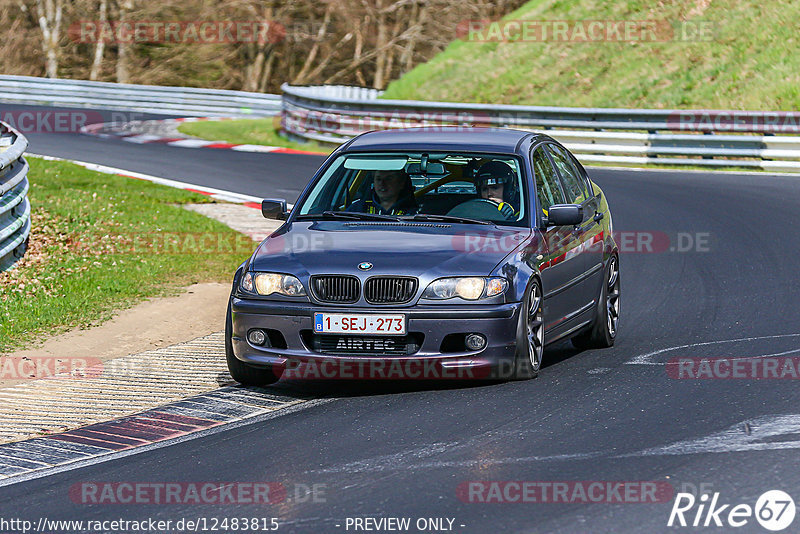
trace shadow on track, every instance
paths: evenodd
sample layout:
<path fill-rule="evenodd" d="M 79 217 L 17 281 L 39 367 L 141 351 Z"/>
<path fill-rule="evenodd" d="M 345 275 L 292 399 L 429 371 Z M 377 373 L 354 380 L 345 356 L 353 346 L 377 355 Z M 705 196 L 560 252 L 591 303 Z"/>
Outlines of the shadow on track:
<path fill-rule="evenodd" d="M 420 379 L 416 380 L 368 379 L 311 379 L 285 378 L 272 385 L 264 387 L 248 387 L 234 384 L 228 375 L 223 373 L 218 378 L 220 385 L 229 385 L 258 394 L 306 400 L 321 398 L 334 398 L 365 397 L 440 390 L 454 390 L 493 387 L 516 382 L 502 379 Z M 583 351 L 573 347 L 569 341 L 557 343 L 546 349 L 542 369 L 561 363 Z M 531 383 L 535 387 L 535 378 Z"/>

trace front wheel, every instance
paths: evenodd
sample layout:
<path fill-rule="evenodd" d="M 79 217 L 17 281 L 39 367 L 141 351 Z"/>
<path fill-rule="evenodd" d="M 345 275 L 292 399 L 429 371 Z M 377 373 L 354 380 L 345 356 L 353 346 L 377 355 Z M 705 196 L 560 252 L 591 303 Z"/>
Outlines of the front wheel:
<path fill-rule="evenodd" d="M 605 272 L 604 281 L 600 293 L 595 320 L 590 330 L 572 338 L 572 342 L 575 347 L 581 349 L 607 348 L 613 346 L 617 335 L 620 310 L 620 284 L 619 261 L 617 256 L 611 256 Z"/>
<path fill-rule="evenodd" d="M 541 284 L 538 279 L 533 279 L 524 297 L 517 329 L 516 351 L 514 365 L 513 379 L 520 380 L 535 378 L 538 374 L 541 365 L 544 348 L 544 337 L 543 296 Z"/>
<path fill-rule="evenodd" d="M 274 373 L 272 367 L 258 367 L 247 364 L 241 361 L 234 355 L 232 345 L 232 326 L 231 309 L 229 304 L 226 315 L 225 334 L 225 349 L 227 365 L 230 374 L 232 378 L 243 385 L 250 386 L 263 386 L 271 384 L 277 381 L 280 377 Z"/>

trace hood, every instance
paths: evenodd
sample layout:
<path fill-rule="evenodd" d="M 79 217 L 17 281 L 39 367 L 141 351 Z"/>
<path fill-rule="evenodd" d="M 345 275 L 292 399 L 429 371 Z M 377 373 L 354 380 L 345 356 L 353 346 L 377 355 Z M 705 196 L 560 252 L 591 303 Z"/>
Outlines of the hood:
<path fill-rule="evenodd" d="M 427 278 L 463 275 L 490 275 L 493 269 L 531 233 L 531 229 L 462 224 L 415 222 L 303 221 L 287 225 L 264 240 L 255 252 L 251 270 L 289 273 L 299 276 L 317 274 L 365 274 L 357 268 L 364 261 L 372 264 L 369 275 L 399 274 Z"/>

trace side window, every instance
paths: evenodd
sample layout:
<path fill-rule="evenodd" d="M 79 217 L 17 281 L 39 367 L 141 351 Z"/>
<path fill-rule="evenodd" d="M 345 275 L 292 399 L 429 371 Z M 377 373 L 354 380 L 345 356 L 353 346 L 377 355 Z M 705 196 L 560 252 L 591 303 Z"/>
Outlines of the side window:
<path fill-rule="evenodd" d="M 548 145 L 555 164 L 558 169 L 561 176 L 567 203 L 574 204 L 579 204 L 586 200 L 589 196 L 586 183 L 577 167 L 572 160 L 569 154 L 564 151 L 560 146 L 552 145 Z"/>
<path fill-rule="evenodd" d="M 533 169 L 535 174 L 537 194 L 540 205 L 545 214 L 551 205 L 564 203 L 564 198 L 559 185 L 555 170 L 545 152 L 544 148 L 540 146 L 534 152 L 532 156 Z"/>
<path fill-rule="evenodd" d="M 589 197 L 594 197 L 595 193 L 588 176 L 584 168 L 572 154 L 568 154 L 569 160 L 577 171 L 583 185 L 586 190 Z"/>

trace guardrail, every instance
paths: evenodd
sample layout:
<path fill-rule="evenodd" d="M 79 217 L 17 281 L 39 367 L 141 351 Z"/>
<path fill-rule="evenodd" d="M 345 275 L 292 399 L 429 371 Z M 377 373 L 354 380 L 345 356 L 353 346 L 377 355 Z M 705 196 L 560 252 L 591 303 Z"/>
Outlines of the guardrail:
<path fill-rule="evenodd" d="M 659 164 L 711 167 L 745 167 L 777 171 L 800 172 L 800 137 L 780 133 L 800 133 L 800 112 L 752 112 L 709 110 L 669 110 L 582 108 L 473 104 L 379 99 L 380 93 L 374 90 L 339 86 L 297 87 L 284 84 L 282 88 L 282 128 L 291 138 L 337 144 L 368 130 L 418 126 L 434 127 L 448 125 L 506 127 L 545 133 L 559 140 L 581 160 L 588 163 Z"/>
<path fill-rule="evenodd" d="M 0 101 L 27 104 L 52 105 L 70 107 L 84 107 L 108 110 L 135 111 L 157 114 L 206 117 L 233 116 L 271 116 L 280 112 L 280 95 L 275 95 L 240 91 L 161 86 L 141 85 L 4 75 L 0 75 Z"/>
<path fill-rule="evenodd" d="M 0 272 L 7 270 L 23 255 L 26 249 L 31 227 L 30 206 L 27 196 L 29 185 L 27 178 L 28 170 L 28 164 L 23 157 L 23 153 L 27 149 L 28 143 L 25 137 L 15 130 L 0 122 Z"/>

